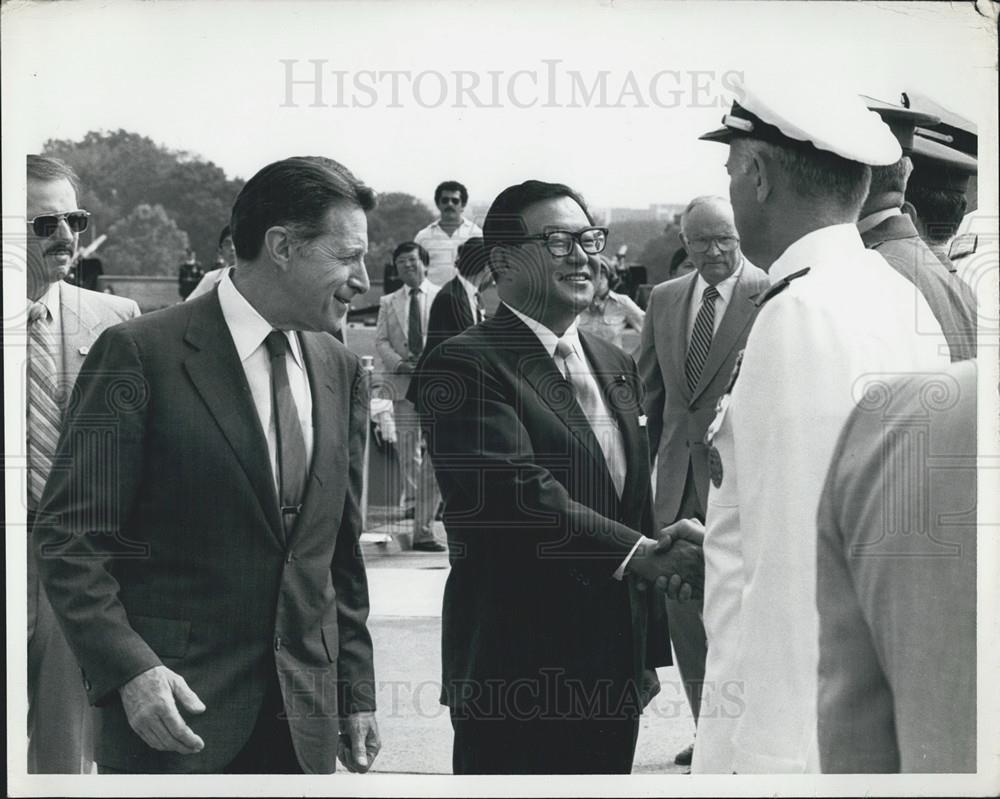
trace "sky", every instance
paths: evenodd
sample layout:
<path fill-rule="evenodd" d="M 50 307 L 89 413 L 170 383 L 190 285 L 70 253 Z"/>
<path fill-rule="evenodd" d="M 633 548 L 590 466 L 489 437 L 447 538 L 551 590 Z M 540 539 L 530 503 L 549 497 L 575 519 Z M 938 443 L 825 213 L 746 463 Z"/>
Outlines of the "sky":
<path fill-rule="evenodd" d="M 78 139 L 89 130 L 126 128 L 173 149 L 190 151 L 221 166 L 229 176 L 248 177 L 267 162 L 295 154 L 324 154 L 340 160 L 378 191 L 406 191 L 429 201 L 435 184 L 448 178 L 467 184 L 474 203 L 485 202 L 506 186 L 530 177 L 569 182 L 596 207 L 681 203 L 700 193 L 726 193 L 725 147 L 696 140 L 699 134 L 718 126 L 736 74 L 779 73 L 805 78 L 821 93 L 836 85 L 889 100 L 915 88 L 983 126 L 996 126 L 994 25 L 976 13 L 972 3 L 780 2 L 335 2 L 129 1 L 29 3 L 12 0 L 3 5 L 4 150 L 37 151 L 48 138 Z"/>

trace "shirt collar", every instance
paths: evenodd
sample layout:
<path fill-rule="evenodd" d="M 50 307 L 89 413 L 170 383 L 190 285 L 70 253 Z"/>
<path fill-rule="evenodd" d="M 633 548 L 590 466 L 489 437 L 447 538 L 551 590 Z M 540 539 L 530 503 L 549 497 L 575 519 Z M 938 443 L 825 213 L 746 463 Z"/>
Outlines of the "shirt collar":
<path fill-rule="evenodd" d="M 731 298 L 744 266 L 745 258 L 741 256 L 740 261 L 736 268 L 731 275 L 715 285 L 715 287 L 726 306 L 730 302 Z M 709 284 L 699 273 L 694 291 L 694 297 L 700 303 L 703 295 Z"/>
<path fill-rule="evenodd" d="M 773 285 L 787 276 L 805 267 L 809 267 L 815 270 L 823 264 L 834 262 L 842 262 L 852 251 L 863 253 L 865 249 L 856 225 L 852 223 L 844 223 L 825 227 L 812 231 L 791 244 L 772 265 L 768 273 L 769 281 Z"/>
<path fill-rule="evenodd" d="M 461 284 L 464 288 L 466 292 L 470 297 L 474 297 L 479 290 L 475 285 L 462 275 L 458 274 L 457 276 Z"/>
<path fill-rule="evenodd" d="M 467 219 L 463 215 L 456 231 L 463 231 L 470 227 L 471 227 L 471 221 Z M 440 224 L 440 217 L 431 223 L 430 227 L 443 231 Z"/>
<path fill-rule="evenodd" d="M 874 228 L 887 219 L 896 216 L 901 215 L 902 212 L 900 208 L 890 208 L 870 214 L 861 219 L 857 223 L 857 228 L 859 233 L 863 234 Z"/>
<path fill-rule="evenodd" d="M 44 293 L 37 301 L 46 307 L 49 313 L 49 318 L 54 322 L 60 318 L 60 297 L 59 280 L 50 284 Z M 34 303 L 29 301 L 29 306 Z"/>
<path fill-rule="evenodd" d="M 223 315 L 231 334 L 241 362 L 245 362 L 263 343 L 266 337 L 274 328 L 245 298 L 236 287 L 229 271 L 219 283 L 218 296 Z M 304 368 L 297 338 L 292 331 L 283 331 L 288 339 L 291 353 L 299 367 Z"/>
<path fill-rule="evenodd" d="M 579 339 L 576 320 L 574 320 L 564 334 L 560 337 L 540 322 L 524 314 L 506 303 L 502 303 L 510 310 L 527 326 L 534 332 L 539 341 L 550 357 L 554 357 L 556 346 L 560 339 L 567 341 L 581 358 L 584 358 Z"/>

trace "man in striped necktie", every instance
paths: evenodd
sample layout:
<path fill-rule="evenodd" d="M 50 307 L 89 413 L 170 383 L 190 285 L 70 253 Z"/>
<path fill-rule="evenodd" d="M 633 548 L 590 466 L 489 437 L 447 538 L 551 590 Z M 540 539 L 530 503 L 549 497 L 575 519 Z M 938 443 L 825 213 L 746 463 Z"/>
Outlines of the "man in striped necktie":
<path fill-rule="evenodd" d="M 730 203 L 724 197 L 704 196 L 693 198 L 681 216 L 682 239 L 696 271 L 656 286 L 648 303 L 638 360 L 646 391 L 645 402 L 651 453 L 657 457 L 654 505 L 656 523 L 662 527 L 681 519 L 695 518 L 704 522 L 710 481 L 707 449 L 701 444 L 740 351 L 744 348 L 758 309 L 750 299 L 769 286 L 766 274 L 743 257 Z M 694 721 L 698 721 L 707 649 L 701 601 L 681 602 L 667 599 L 670 634 Z M 677 765 L 690 765 L 694 751 L 690 745 L 675 756 Z"/>
<path fill-rule="evenodd" d="M 50 520 L 37 516 L 38 503 L 52 467 L 68 393 L 90 346 L 104 329 L 139 314 L 138 306 L 131 300 L 82 289 L 63 282 L 76 256 L 79 233 L 86 229 L 89 215 L 77 205 L 77 177 L 64 162 L 31 154 L 27 159 L 27 317 L 26 422 L 27 466 L 27 519 L 29 528 L 45 526 Z M 90 773 L 93 759 L 93 728 L 79 668 L 58 625 L 44 592 L 39 589 L 36 559 L 28 554 L 28 773 Z"/>

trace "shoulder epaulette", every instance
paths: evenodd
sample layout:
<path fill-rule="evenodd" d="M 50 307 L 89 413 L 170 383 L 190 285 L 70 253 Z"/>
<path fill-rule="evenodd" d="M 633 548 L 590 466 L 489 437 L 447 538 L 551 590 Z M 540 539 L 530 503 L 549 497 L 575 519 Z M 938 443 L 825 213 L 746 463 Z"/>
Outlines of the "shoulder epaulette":
<path fill-rule="evenodd" d="M 948 255 L 949 259 L 961 258 L 976 252 L 978 244 L 978 235 L 971 233 L 967 233 L 956 236 L 952 241 L 950 245 Z"/>
<path fill-rule="evenodd" d="M 807 267 L 790 274 L 773 285 L 755 302 L 755 306 L 759 308 L 786 289 L 791 282 L 809 273 L 811 267 Z"/>

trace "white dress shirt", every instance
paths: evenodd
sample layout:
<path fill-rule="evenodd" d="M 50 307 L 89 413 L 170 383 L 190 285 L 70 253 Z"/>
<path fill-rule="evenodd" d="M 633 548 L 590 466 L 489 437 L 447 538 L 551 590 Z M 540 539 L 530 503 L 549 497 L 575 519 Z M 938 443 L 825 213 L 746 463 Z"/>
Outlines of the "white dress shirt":
<path fill-rule="evenodd" d="M 226 274 L 219 284 L 219 300 L 224 318 L 231 335 L 246 376 L 261 425 L 266 434 L 271 467 L 276 490 L 280 490 L 278 483 L 276 426 L 272 405 L 271 368 L 270 359 L 265 342 L 266 337 L 274 328 L 255 310 L 234 285 L 231 274 Z M 312 400 L 309 382 L 298 338 L 293 331 L 284 331 L 291 347 L 285 356 L 290 390 L 295 403 L 304 439 L 307 464 L 311 463 L 313 448 Z"/>
<path fill-rule="evenodd" d="M 458 247 L 471 237 L 483 237 L 482 229 L 475 223 L 463 217 L 459 227 L 449 234 L 441 228 L 439 219 L 419 231 L 414 237 L 414 241 L 424 247 L 430 258 L 427 277 L 431 282 L 440 287 L 452 279 L 456 273 L 454 265 L 456 260 Z"/>
<path fill-rule="evenodd" d="M 480 290 L 472 283 L 462 275 L 458 274 L 457 276 L 466 293 L 473 320 L 478 322 L 479 307 L 476 301 L 476 297 Z"/>
<path fill-rule="evenodd" d="M 570 344 L 583 363 L 590 369 L 589 379 L 594 382 L 594 388 L 603 406 L 605 419 L 590 420 L 595 436 L 613 435 L 618 437 L 618 446 L 614 448 L 624 456 L 624 443 L 619 429 L 608 407 L 602 391 L 593 376 L 593 369 L 580 343 L 575 320 L 560 338 L 556 334 L 540 322 L 507 305 L 510 310 L 527 326 L 534 332 L 543 348 L 554 361 L 555 365 L 565 377 L 564 366 L 555 356 L 556 345 L 561 339 Z M 651 544 L 656 542 L 642 536 L 612 575 L 617 579 L 621 579 L 627 564 L 640 544 L 645 541 Z M 609 470 L 613 475 L 616 468 L 623 476 L 627 471 L 627 463 L 616 464 L 608 463 Z"/>
<path fill-rule="evenodd" d="M 934 339 L 920 335 L 913 323 L 916 306 L 926 301 L 877 252 L 866 250 L 853 223 L 814 230 L 788 247 L 768 272 L 772 284 L 808 266 L 810 270 L 763 306 L 749 335 L 740 372 L 715 444 L 722 460 L 721 486 L 710 486 L 704 548 L 706 567 L 704 617 L 708 646 L 704 690 L 692 771 L 696 773 L 817 773 L 818 619 L 816 603 L 817 509 L 835 445 L 844 423 L 859 400 L 878 402 L 880 381 L 899 374 L 935 372 L 949 364 Z"/>
<path fill-rule="evenodd" d="M 718 295 L 714 301 L 713 338 L 718 329 L 729 304 L 743 268 L 743 258 L 734 271 L 730 276 L 716 284 Z M 687 324 L 687 341 L 689 346 L 698 312 L 701 310 L 703 294 L 710 284 L 699 274 L 696 280 L 689 306 Z"/>

